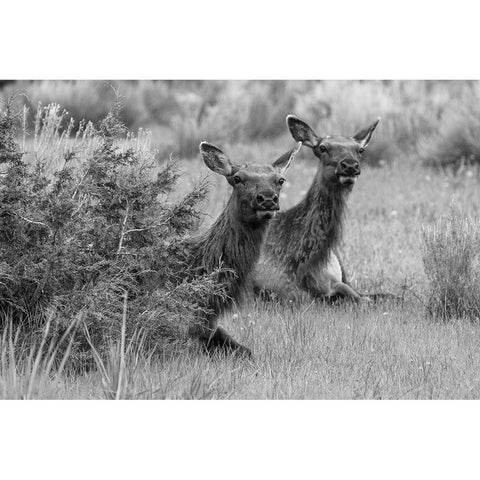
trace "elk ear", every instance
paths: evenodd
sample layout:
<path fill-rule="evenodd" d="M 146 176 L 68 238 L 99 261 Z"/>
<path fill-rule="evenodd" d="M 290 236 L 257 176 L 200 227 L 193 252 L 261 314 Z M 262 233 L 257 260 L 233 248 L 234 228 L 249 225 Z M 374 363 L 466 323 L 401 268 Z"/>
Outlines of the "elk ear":
<path fill-rule="evenodd" d="M 296 146 L 291 150 L 287 152 L 281 156 L 272 164 L 273 168 L 283 175 L 289 167 L 291 162 L 299 151 L 301 149 L 302 143 L 298 142 Z"/>
<path fill-rule="evenodd" d="M 298 142 L 302 142 L 306 146 L 313 148 L 320 142 L 320 138 L 316 135 L 309 125 L 299 119 L 294 115 L 288 115 L 286 118 L 286 122 L 292 136 Z"/>
<path fill-rule="evenodd" d="M 380 121 L 380 117 L 378 117 L 377 120 L 368 127 L 364 129 L 363 129 L 356 134 L 355 134 L 353 138 L 362 148 L 366 148 L 370 141 L 374 131 Z"/>
<path fill-rule="evenodd" d="M 200 144 L 199 149 L 205 164 L 213 171 L 224 176 L 228 176 L 232 174 L 232 164 L 229 158 L 217 147 L 205 141 Z"/>

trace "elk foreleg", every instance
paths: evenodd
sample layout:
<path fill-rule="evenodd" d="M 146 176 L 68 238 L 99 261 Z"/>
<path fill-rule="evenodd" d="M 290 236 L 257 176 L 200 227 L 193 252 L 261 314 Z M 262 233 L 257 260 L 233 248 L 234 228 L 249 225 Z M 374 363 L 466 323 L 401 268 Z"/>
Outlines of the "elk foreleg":
<path fill-rule="evenodd" d="M 323 298 L 328 295 L 329 289 L 327 284 L 320 278 L 311 271 L 306 271 L 297 276 L 297 281 L 300 286 L 303 290 L 307 292 L 315 298 Z"/>
<path fill-rule="evenodd" d="M 218 326 L 218 320 L 216 315 L 211 315 L 211 316 L 204 318 L 200 324 L 197 324 L 191 328 L 190 333 L 192 336 L 197 337 L 202 345 L 208 353 L 212 353 L 215 351 L 221 351 L 232 354 L 233 353 L 248 357 L 252 357 L 252 352 L 246 347 L 235 341 L 226 331 L 223 327 Z"/>
<path fill-rule="evenodd" d="M 223 327 L 217 326 L 214 331 L 210 335 L 206 344 L 207 351 L 210 352 L 221 350 L 227 353 L 232 353 L 237 354 L 251 358 L 252 354 L 251 350 L 234 340 L 226 331 Z"/>
<path fill-rule="evenodd" d="M 303 275 L 300 284 L 304 290 L 311 294 L 315 298 L 319 298 L 330 301 L 334 301 L 340 298 L 344 298 L 351 299 L 359 303 L 362 301 L 362 296 L 350 286 L 342 281 L 340 281 L 327 272 L 317 273 L 310 271 Z"/>
<path fill-rule="evenodd" d="M 336 282 L 332 287 L 328 295 L 329 300 L 335 300 L 339 298 L 349 298 L 353 300 L 358 303 L 362 302 L 362 296 L 357 292 L 350 286 L 345 283 L 341 282 Z"/>

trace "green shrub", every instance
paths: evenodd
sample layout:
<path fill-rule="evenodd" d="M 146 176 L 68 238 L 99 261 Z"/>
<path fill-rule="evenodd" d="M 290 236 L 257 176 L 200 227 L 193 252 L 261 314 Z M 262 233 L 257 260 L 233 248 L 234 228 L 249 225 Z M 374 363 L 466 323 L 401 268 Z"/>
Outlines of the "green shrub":
<path fill-rule="evenodd" d="M 436 318 L 444 319 L 466 317 L 477 321 L 480 317 L 480 252 L 478 247 L 480 243 L 480 225 L 477 220 L 462 215 L 458 208 L 452 206 L 448 215 L 440 219 L 431 226 L 423 227 L 423 262 L 430 286 L 428 306 L 429 313 Z"/>
<path fill-rule="evenodd" d="M 202 181 L 182 198 L 175 198 L 172 193 L 180 174 L 175 163 L 170 160 L 159 165 L 148 134 L 141 131 L 134 137 L 119 120 L 119 103 L 96 127 L 91 123 L 81 122 L 77 132 L 69 132 L 74 123 L 65 123 L 65 114 L 58 105 L 50 105 L 37 111 L 33 151 L 23 156 L 14 140 L 15 120 L 10 108 L 5 108 L 0 117 L 0 148 L 8 167 L 0 179 L 0 305 L 4 313 L 3 318 L 12 318 L 27 330 L 40 332 L 48 317 L 52 322 L 52 334 L 61 335 L 75 321 L 81 322 L 72 351 L 72 358 L 81 362 L 90 359 L 90 348 L 84 333 L 88 332 L 96 349 L 101 353 L 119 336 L 125 296 L 127 300 L 127 337 L 132 338 L 141 330 L 145 347 L 158 349 L 178 340 L 185 340 L 200 307 L 198 300 L 213 292 L 221 295 L 224 289 L 215 282 L 215 274 L 187 280 L 179 274 L 185 266 L 181 263 L 181 239 L 196 226 L 200 213 L 197 207 L 206 194 L 206 183 Z"/>

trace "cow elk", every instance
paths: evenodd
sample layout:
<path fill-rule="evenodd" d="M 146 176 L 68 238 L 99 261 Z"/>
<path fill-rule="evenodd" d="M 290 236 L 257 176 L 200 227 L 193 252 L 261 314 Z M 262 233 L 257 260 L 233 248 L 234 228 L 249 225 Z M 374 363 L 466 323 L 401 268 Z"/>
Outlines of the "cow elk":
<path fill-rule="evenodd" d="M 186 271 L 195 272 L 195 275 L 204 275 L 219 270 L 217 281 L 224 286 L 226 295 L 212 295 L 208 298 L 201 300 L 205 313 L 200 314 L 199 325 L 195 333 L 208 351 L 221 350 L 251 356 L 251 350 L 235 341 L 218 323 L 218 317 L 224 312 L 230 309 L 233 303 L 241 299 L 248 278 L 257 263 L 269 222 L 274 218 L 279 208 L 279 194 L 285 180 L 283 176 L 295 155 L 301 147 L 301 143 L 271 164 L 258 164 L 254 163 L 234 164 L 218 147 L 203 141 L 200 145 L 200 152 L 205 163 L 212 171 L 224 176 L 232 188 L 232 193 L 224 210 L 210 228 L 204 233 L 186 240 L 184 244 Z"/>
<path fill-rule="evenodd" d="M 254 277 L 254 290 L 272 293 L 281 298 L 296 300 L 308 298 L 321 298 L 329 300 L 346 297 L 358 302 L 365 298 L 347 283 L 345 272 L 339 258 L 337 248 L 341 239 L 347 199 L 361 171 L 362 157 L 381 118 L 353 136 L 317 136 L 309 125 L 293 115 L 288 115 L 287 125 L 294 139 L 312 150 L 318 161 L 318 167 L 313 183 L 303 199 L 297 205 L 279 214 L 271 223 L 268 233 Z"/>

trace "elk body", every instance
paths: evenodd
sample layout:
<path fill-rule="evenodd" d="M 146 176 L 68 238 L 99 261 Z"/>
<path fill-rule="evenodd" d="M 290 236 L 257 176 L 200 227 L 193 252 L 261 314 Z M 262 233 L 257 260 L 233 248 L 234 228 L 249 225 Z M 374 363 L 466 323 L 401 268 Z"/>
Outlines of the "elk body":
<path fill-rule="evenodd" d="M 361 158 L 380 119 L 351 137 L 337 136 L 318 137 L 310 126 L 293 115 L 288 115 L 287 125 L 294 139 L 311 149 L 318 160 L 318 167 L 313 183 L 303 199 L 298 204 L 286 211 L 279 213 L 271 223 L 254 278 L 255 289 L 273 293 L 282 298 L 297 300 L 316 298 L 335 299 L 339 297 L 347 297 L 359 302 L 362 296 L 348 284 L 345 273 L 337 252 L 337 247 L 341 239 L 347 199 L 361 171 Z"/>
<path fill-rule="evenodd" d="M 230 308 L 235 300 L 239 300 L 248 277 L 252 272 L 260 256 L 261 246 L 265 236 L 269 222 L 279 210 L 279 194 L 284 180 L 283 175 L 288 168 L 292 159 L 301 147 L 300 143 L 291 151 L 281 156 L 272 165 L 251 164 L 235 165 L 219 148 L 203 141 L 200 145 L 200 151 L 206 165 L 213 171 L 224 176 L 233 189 L 229 200 L 224 210 L 209 230 L 198 236 L 186 240 L 184 246 L 186 270 L 198 275 L 208 274 L 215 271 L 220 267 L 218 282 L 224 286 L 226 295 L 220 296 L 214 295 L 202 300 L 202 304 L 210 313 L 201 315 L 199 328 L 195 333 L 209 351 L 219 348 L 248 355 L 252 354 L 249 349 L 235 341 L 218 323 L 218 316 Z"/>

